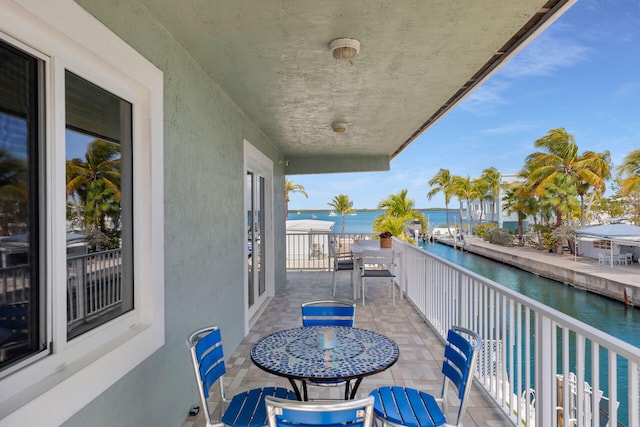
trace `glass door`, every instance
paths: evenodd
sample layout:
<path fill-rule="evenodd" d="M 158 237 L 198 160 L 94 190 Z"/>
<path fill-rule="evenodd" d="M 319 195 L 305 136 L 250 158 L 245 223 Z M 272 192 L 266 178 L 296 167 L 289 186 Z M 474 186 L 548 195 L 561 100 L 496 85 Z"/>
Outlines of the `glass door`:
<path fill-rule="evenodd" d="M 264 212 L 265 201 L 264 198 L 265 178 L 255 172 L 248 169 L 246 179 L 247 179 L 246 186 L 247 192 L 246 196 L 247 204 L 247 246 L 248 252 L 247 273 L 247 285 L 248 307 L 250 311 L 255 304 L 265 292 L 266 288 L 265 265 L 265 247 L 266 237 L 265 233 Z"/>
<path fill-rule="evenodd" d="M 273 292 L 274 271 L 273 252 L 274 248 L 273 239 L 272 200 L 273 162 L 245 141 L 245 197 L 246 263 L 245 303 L 246 327 L 250 327 L 252 320 Z"/>

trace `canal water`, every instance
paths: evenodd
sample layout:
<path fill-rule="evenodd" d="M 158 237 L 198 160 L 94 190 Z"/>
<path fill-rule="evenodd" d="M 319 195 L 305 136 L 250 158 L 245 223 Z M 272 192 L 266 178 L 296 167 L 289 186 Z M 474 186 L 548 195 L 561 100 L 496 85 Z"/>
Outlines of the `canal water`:
<path fill-rule="evenodd" d="M 568 315 L 635 346 L 640 348 L 640 309 L 627 306 L 617 301 L 592 293 L 577 289 L 565 284 L 549 279 L 473 254 L 455 249 L 447 245 L 438 243 L 424 242 L 420 246 L 427 251 L 507 287 Z M 626 375 L 618 377 L 618 399 L 623 410 L 619 411 L 619 422 L 626 426 L 627 386 Z M 606 373 L 606 365 L 602 366 L 602 356 L 600 369 Z M 602 387 L 606 391 L 606 384 L 601 381 Z"/>

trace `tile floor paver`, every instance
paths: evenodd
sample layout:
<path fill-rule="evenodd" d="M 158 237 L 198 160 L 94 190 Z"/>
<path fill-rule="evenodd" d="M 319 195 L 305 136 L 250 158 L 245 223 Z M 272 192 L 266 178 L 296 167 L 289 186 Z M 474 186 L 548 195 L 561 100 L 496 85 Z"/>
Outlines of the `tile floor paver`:
<path fill-rule="evenodd" d="M 360 385 L 358 396 L 363 397 L 376 387 L 393 384 L 418 388 L 439 395 L 443 377 L 440 372 L 443 358 L 444 344 L 407 301 L 398 298 L 394 307 L 388 294 L 388 283 L 373 284 L 367 286 L 367 298 L 365 307 L 360 300 L 356 302 L 356 327 L 373 330 L 388 336 L 396 341 L 400 349 L 399 361 L 388 370 L 365 378 Z M 277 330 L 301 326 L 300 304 L 307 301 L 332 298 L 332 272 L 320 271 L 288 272 L 286 285 L 280 289 L 248 334 L 228 359 L 225 388 L 229 396 L 243 390 L 271 385 L 291 387 L 286 379 L 272 375 L 256 367 L 251 361 L 249 356 L 251 345 L 261 337 Z M 474 384 L 463 421 L 465 427 L 482 426 L 511 426 L 511 422 L 501 410 L 484 392 L 480 387 Z M 339 387 L 309 387 L 309 398 L 314 399 L 340 399 L 344 390 Z M 348 274 L 337 276 L 338 286 L 337 299 L 350 300 L 352 296 Z M 187 418 L 181 427 L 205 427 L 202 411 L 196 416 Z M 455 396 L 450 401 L 454 403 L 447 415 L 450 422 L 455 421 L 456 400 Z"/>

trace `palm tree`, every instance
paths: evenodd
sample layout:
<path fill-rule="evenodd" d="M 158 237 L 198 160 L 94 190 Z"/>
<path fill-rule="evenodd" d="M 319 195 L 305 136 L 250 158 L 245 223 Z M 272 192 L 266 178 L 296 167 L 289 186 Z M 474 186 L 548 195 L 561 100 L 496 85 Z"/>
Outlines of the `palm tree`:
<path fill-rule="evenodd" d="M 491 195 L 492 203 L 491 222 L 494 223 L 495 215 L 497 207 L 497 203 L 496 202 L 499 196 L 500 190 L 500 183 L 501 177 L 500 173 L 495 167 L 490 167 L 483 170 L 481 177 L 486 183 L 489 191 Z"/>
<path fill-rule="evenodd" d="M 23 224 L 28 224 L 28 179 L 26 162 L 14 157 L 5 149 L 0 149 L 0 227 L 4 235 L 25 232 Z"/>
<path fill-rule="evenodd" d="M 285 184 L 285 218 L 289 217 L 288 216 L 288 204 L 290 200 L 290 193 L 299 193 L 303 194 L 308 199 L 308 195 L 305 191 L 303 185 L 294 183 L 292 180 L 286 179 Z"/>
<path fill-rule="evenodd" d="M 530 212 L 530 209 L 532 205 L 532 199 L 535 199 L 531 189 L 525 182 L 517 181 L 505 185 L 505 193 L 502 199 L 504 208 L 509 215 L 513 213 L 517 213 L 517 233 L 520 246 L 524 245 L 523 232 L 523 221 Z"/>
<path fill-rule="evenodd" d="M 446 223 L 449 234 L 451 234 L 448 217 L 448 206 L 452 196 L 453 196 L 452 188 L 453 184 L 453 177 L 448 169 L 441 168 L 436 174 L 427 184 L 433 188 L 427 193 L 427 197 L 430 201 L 433 196 L 440 192 L 442 192 L 445 198 L 445 206 L 446 214 L 445 212 Z"/>
<path fill-rule="evenodd" d="M 389 231 L 397 237 L 410 242 L 415 243 L 411 237 L 406 234 L 406 226 L 407 222 L 416 220 L 420 223 L 422 228 L 426 227 L 427 221 L 424 215 L 416 210 L 414 200 L 407 198 L 408 189 L 402 189 L 399 193 L 390 195 L 378 204 L 378 209 L 385 209 L 385 214 L 377 216 L 374 222 L 374 231 L 378 232 Z M 385 228 L 393 224 L 393 229 Z"/>
<path fill-rule="evenodd" d="M 634 205 L 634 212 L 633 219 L 634 223 L 640 222 L 640 149 L 629 152 L 625 157 L 622 164 L 617 169 L 619 173 L 620 181 L 620 187 L 619 192 L 622 197 L 633 196 L 632 201 Z"/>
<path fill-rule="evenodd" d="M 94 238 L 98 239 L 100 246 L 105 245 L 103 240 L 110 230 L 114 233 L 111 240 L 113 244 L 119 245 L 119 225 L 121 210 L 120 203 L 121 195 L 120 184 L 121 174 L 120 149 L 118 145 L 100 139 L 96 139 L 88 145 L 84 161 L 76 157 L 66 162 L 66 175 L 67 179 L 66 188 L 68 196 L 76 202 L 76 211 L 80 214 L 85 227 L 94 233 Z M 113 246 L 110 242 L 105 246 Z M 110 221 L 111 225 L 106 224 Z"/>
<path fill-rule="evenodd" d="M 595 199 L 606 192 L 606 186 L 605 182 L 611 178 L 611 158 L 609 150 L 605 150 L 602 154 L 589 151 L 584 152 L 581 157 L 585 162 L 585 167 L 595 175 L 601 178 L 599 183 L 593 186 L 593 190 L 589 196 L 589 199 L 585 207 L 584 198 L 592 186 L 584 179 L 577 184 L 577 192 L 580 198 L 580 226 L 584 228 L 586 220 L 589 218 L 591 209 Z"/>
<path fill-rule="evenodd" d="M 620 182 L 620 194 L 626 196 L 633 192 L 640 192 L 640 149 L 629 152 L 625 157 L 621 165 L 617 167 L 621 179 Z"/>
<path fill-rule="evenodd" d="M 472 233 L 471 232 L 471 228 L 473 221 L 473 216 L 470 209 L 471 201 L 478 198 L 478 193 L 477 189 L 473 184 L 469 176 L 465 177 L 455 176 L 453 182 L 452 188 L 452 192 L 458 197 L 460 201 L 465 200 L 467 203 L 467 212 L 469 219 L 469 225 L 468 234 Z M 461 213 L 461 219 L 462 217 L 462 211 Z"/>
<path fill-rule="evenodd" d="M 535 141 L 535 146 L 544 148 L 547 152 L 534 152 L 527 157 L 526 161 L 529 165 L 529 180 L 536 184 L 535 190 L 538 196 L 542 195 L 545 191 L 552 187 L 557 191 L 567 190 L 577 195 L 577 188 L 579 184 L 592 186 L 597 189 L 605 188 L 605 182 L 608 175 L 605 154 L 600 155 L 590 152 L 580 155 L 574 136 L 566 132 L 565 128 L 556 128 L 548 131 L 547 135 Z M 555 194 L 564 201 L 568 201 L 569 194 Z M 563 218 L 556 218 L 556 226 L 560 226 Z M 559 202 L 555 206 L 562 206 L 564 202 Z"/>
<path fill-rule="evenodd" d="M 328 205 L 332 207 L 335 211 L 341 214 L 342 222 L 341 234 L 344 234 L 345 220 L 345 215 L 353 213 L 353 201 L 350 200 L 348 196 L 343 194 L 338 194 L 340 195 L 335 196 L 333 200 Z"/>

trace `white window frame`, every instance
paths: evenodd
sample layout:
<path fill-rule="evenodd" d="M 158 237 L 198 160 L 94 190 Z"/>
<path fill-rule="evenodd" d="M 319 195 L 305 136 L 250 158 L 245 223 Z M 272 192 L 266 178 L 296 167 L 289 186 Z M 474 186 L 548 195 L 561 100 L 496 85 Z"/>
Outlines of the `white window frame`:
<path fill-rule="evenodd" d="M 164 299 L 163 136 L 163 77 L 160 71 L 74 2 L 70 0 L 23 0 L 19 2 L 3 1 L 0 17 L 0 36 L 3 40 L 45 60 L 46 183 L 42 193 L 46 198 L 45 263 L 47 268 L 42 280 L 46 280 L 47 310 L 47 342 L 52 342 L 48 352 L 22 362 L 19 369 L 0 374 L 0 425 L 59 425 L 120 379 L 164 344 Z M 67 342 L 66 308 L 65 149 L 64 79 L 66 69 L 133 104 L 134 257 L 134 309 Z"/>

